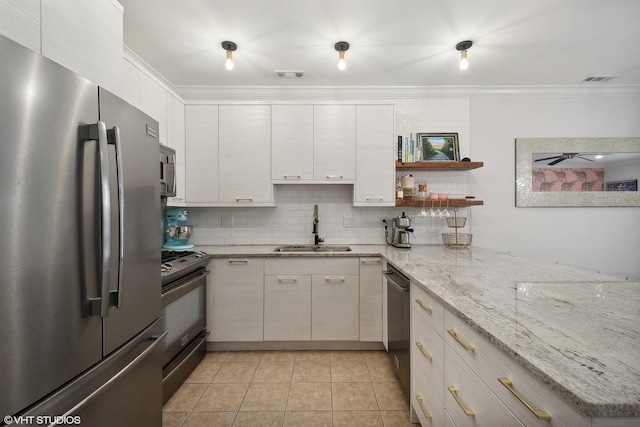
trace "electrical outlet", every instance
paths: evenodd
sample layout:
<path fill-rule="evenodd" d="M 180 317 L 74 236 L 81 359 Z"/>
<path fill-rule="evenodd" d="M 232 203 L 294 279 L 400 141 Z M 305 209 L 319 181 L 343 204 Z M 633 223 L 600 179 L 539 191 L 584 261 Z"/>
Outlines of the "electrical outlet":
<path fill-rule="evenodd" d="M 222 217 L 221 220 L 221 224 L 222 228 L 232 228 L 233 226 L 233 217 Z"/>
<path fill-rule="evenodd" d="M 353 217 L 343 217 L 343 227 L 348 228 L 352 228 L 355 226 Z"/>

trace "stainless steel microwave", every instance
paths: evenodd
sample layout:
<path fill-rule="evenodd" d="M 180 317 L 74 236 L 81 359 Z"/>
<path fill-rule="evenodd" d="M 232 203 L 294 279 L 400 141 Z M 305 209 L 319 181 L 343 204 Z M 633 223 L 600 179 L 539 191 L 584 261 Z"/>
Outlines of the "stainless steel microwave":
<path fill-rule="evenodd" d="M 176 155 L 175 150 L 167 146 L 160 144 L 160 170 L 161 196 L 166 197 L 171 197 L 176 196 L 176 184 L 175 161 L 175 157 Z"/>

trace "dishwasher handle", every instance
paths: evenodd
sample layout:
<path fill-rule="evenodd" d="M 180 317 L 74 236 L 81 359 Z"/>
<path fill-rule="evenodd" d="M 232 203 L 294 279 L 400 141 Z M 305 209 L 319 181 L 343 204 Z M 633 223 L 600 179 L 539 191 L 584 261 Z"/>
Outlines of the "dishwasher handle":
<path fill-rule="evenodd" d="M 400 281 L 404 283 L 400 283 L 393 278 L 398 276 L 392 271 L 385 271 L 384 274 L 387 279 L 388 283 L 390 284 L 399 291 L 402 292 L 409 292 L 409 288 L 408 283 L 405 279 Z"/>

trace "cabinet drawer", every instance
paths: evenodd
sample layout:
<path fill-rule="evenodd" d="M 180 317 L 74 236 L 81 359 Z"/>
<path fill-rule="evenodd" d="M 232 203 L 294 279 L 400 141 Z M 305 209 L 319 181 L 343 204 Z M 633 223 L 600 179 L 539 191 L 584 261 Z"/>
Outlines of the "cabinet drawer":
<path fill-rule="evenodd" d="M 411 309 L 411 351 L 413 366 L 418 366 L 425 375 L 427 380 L 435 390 L 437 395 L 441 402 L 444 402 L 444 341 L 427 323 L 418 312 L 416 308 Z"/>
<path fill-rule="evenodd" d="M 457 427 L 472 426 L 519 426 L 523 425 L 469 368 L 448 345 L 445 345 L 445 356 L 447 361 L 445 369 L 445 408 Z"/>
<path fill-rule="evenodd" d="M 322 274 L 329 273 L 333 275 L 359 274 L 359 258 L 353 257 L 339 257 L 323 258 L 301 257 L 283 257 L 281 258 L 269 258 L 265 260 L 265 274 Z"/>
<path fill-rule="evenodd" d="M 444 406 L 440 399 L 436 396 L 436 393 L 432 387 L 426 379 L 427 375 L 414 365 L 412 368 L 412 374 L 410 403 L 418 417 L 422 427 L 433 426 L 439 427 L 444 425 Z"/>
<path fill-rule="evenodd" d="M 512 359 L 493 344 L 474 330 L 461 319 L 451 313 L 447 312 L 445 318 L 445 330 L 454 330 L 456 335 L 464 345 L 470 345 L 474 347 L 473 351 L 468 351 L 447 332 L 445 340 L 507 407 L 527 426 L 588 426 L 588 417 L 577 409 L 571 406 L 558 394 L 536 378 L 516 361 Z M 527 403 L 533 410 L 538 411 L 536 416 L 515 394 Z"/>
<path fill-rule="evenodd" d="M 430 295 L 420 286 L 413 283 L 411 285 L 411 305 L 427 322 L 440 336 L 443 336 L 444 311 L 444 306 Z"/>

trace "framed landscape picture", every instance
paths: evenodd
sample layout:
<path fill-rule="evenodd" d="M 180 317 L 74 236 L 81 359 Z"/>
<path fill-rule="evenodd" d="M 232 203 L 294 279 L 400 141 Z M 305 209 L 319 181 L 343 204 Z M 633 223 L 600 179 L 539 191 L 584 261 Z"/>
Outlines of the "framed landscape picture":
<path fill-rule="evenodd" d="M 606 182 L 606 191 L 638 191 L 638 180 L 635 179 L 633 180 L 616 181 Z"/>
<path fill-rule="evenodd" d="M 458 133 L 417 133 L 417 140 L 420 145 L 422 156 L 422 161 L 459 161 L 459 152 Z"/>

